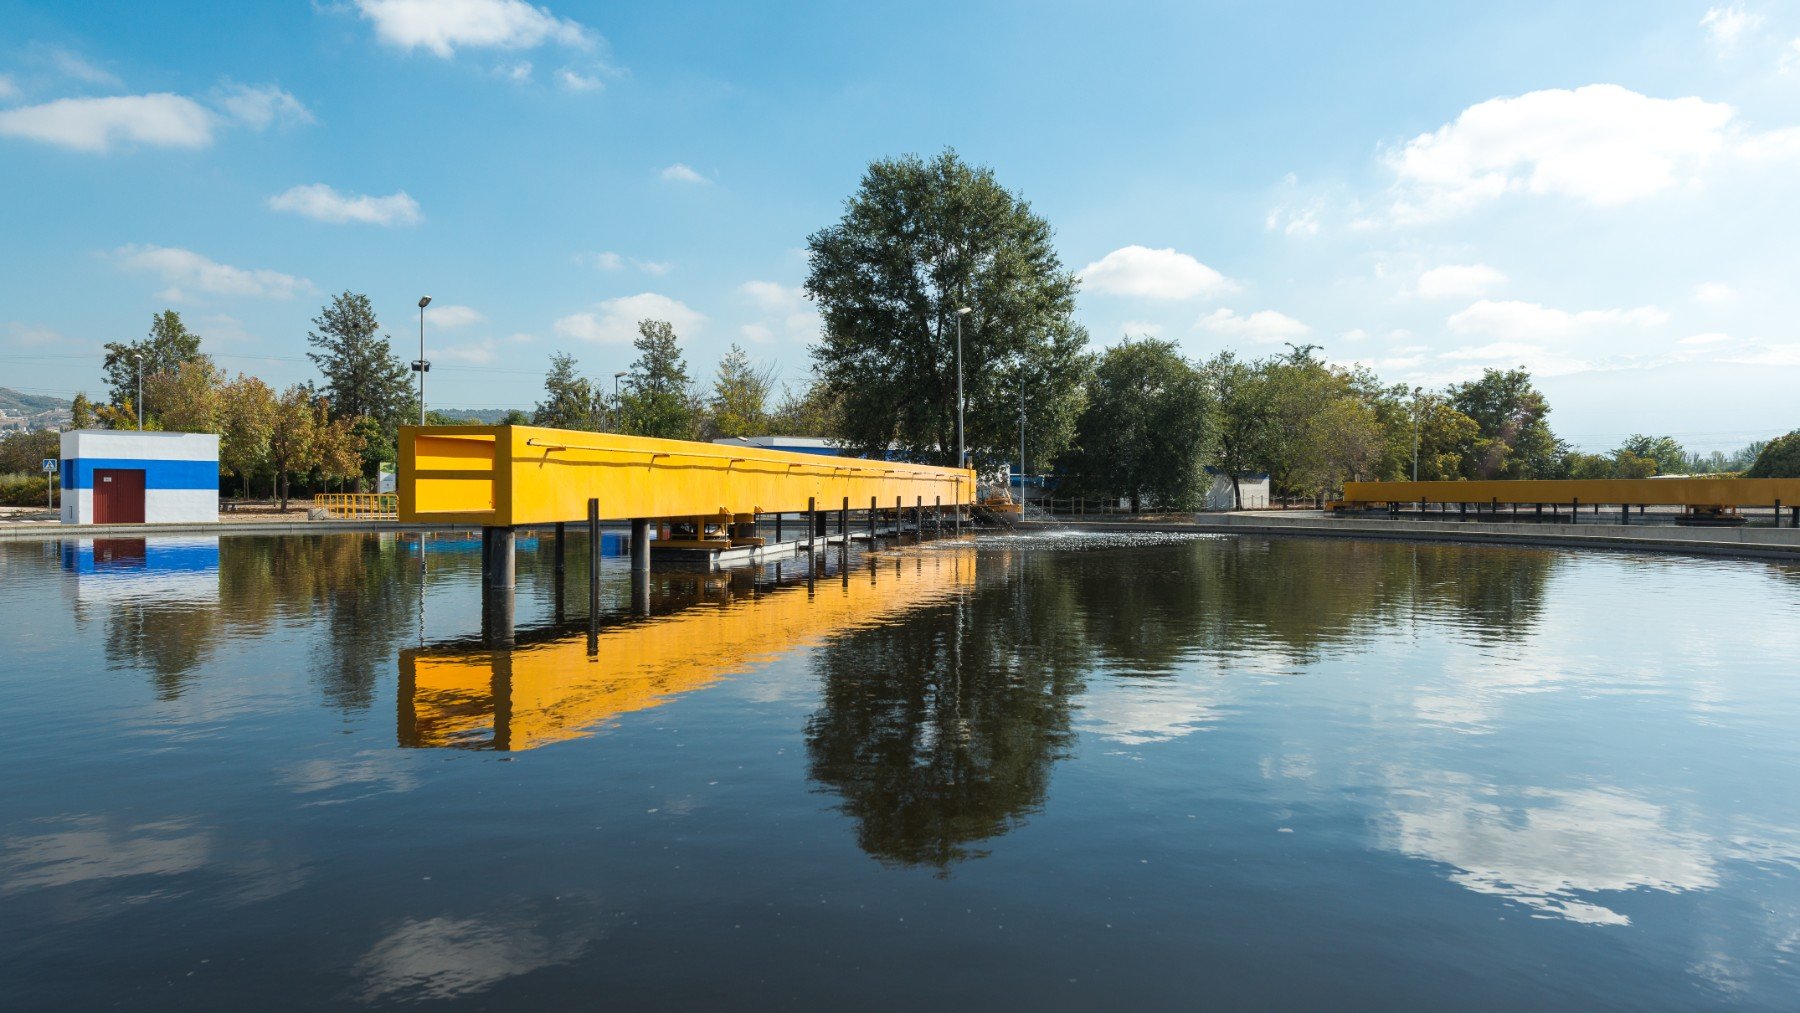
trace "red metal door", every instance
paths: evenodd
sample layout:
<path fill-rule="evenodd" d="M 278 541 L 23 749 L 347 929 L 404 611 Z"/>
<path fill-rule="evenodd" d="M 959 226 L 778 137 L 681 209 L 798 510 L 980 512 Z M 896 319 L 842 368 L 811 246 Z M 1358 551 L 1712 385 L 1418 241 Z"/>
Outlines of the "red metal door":
<path fill-rule="evenodd" d="M 141 469 L 96 469 L 94 473 L 93 503 L 95 523 L 143 523 L 145 519 L 145 471 Z"/>

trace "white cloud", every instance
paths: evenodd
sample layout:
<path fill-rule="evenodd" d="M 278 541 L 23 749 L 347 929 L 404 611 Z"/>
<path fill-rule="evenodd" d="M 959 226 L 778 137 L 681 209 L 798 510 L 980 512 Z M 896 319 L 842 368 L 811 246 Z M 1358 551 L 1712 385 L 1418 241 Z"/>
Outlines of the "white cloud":
<path fill-rule="evenodd" d="M 1354 328 L 1348 331 L 1344 332 L 1339 336 L 1343 340 L 1353 342 L 1359 342 L 1367 339 L 1368 335 L 1367 331 L 1361 328 Z"/>
<path fill-rule="evenodd" d="M 1152 322 L 1135 320 L 1127 320 L 1122 323 L 1120 328 L 1123 333 L 1130 335 L 1141 335 L 1151 337 L 1158 337 L 1166 330 L 1162 324 Z"/>
<path fill-rule="evenodd" d="M 36 105 L 0 111 L 0 136 L 13 136 L 81 151 L 104 153 L 121 144 L 198 149 L 210 145 L 218 128 L 234 124 L 260 130 L 279 120 L 311 123 L 312 115 L 292 95 L 274 86 L 251 87 L 231 84 L 215 92 L 216 111 L 187 96 L 165 93 L 125 96 L 63 98 Z"/>
<path fill-rule="evenodd" d="M 1710 332 L 1693 335 L 1679 340 L 1677 344 L 1683 346 L 1706 346 L 1720 344 L 1731 340 L 1729 334 Z"/>
<path fill-rule="evenodd" d="M 320 221 L 338 224 L 355 222 L 387 226 L 416 224 L 422 218 L 418 203 L 402 190 L 384 197 L 341 193 L 323 183 L 296 186 L 269 199 L 269 206 L 274 210 L 294 213 Z"/>
<path fill-rule="evenodd" d="M 567 90 L 575 92 L 587 92 L 601 89 L 604 85 L 598 77 L 580 74 L 568 68 L 564 68 L 558 71 L 557 78 L 560 85 Z"/>
<path fill-rule="evenodd" d="M 1427 219 L 1453 214 L 1508 193 L 1563 196 L 1602 206 L 1619 205 L 1694 182 L 1701 167 L 1725 149 L 1734 112 L 1730 105 L 1693 98 L 1656 99 L 1608 83 L 1573 89 L 1551 89 L 1481 102 L 1463 111 L 1453 123 L 1415 138 L 1387 158 L 1397 177 L 1393 214 L 1400 221 Z"/>
<path fill-rule="evenodd" d="M 1504 341 L 1532 342 L 1581 338 L 1600 331 L 1625 327 L 1649 327 L 1665 323 L 1669 316 L 1656 306 L 1571 312 L 1527 302 L 1481 300 L 1447 318 L 1447 328 L 1457 334 L 1488 336 Z"/>
<path fill-rule="evenodd" d="M 578 22 L 554 16 L 547 10 L 519 0 L 355 0 L 361 15 L 372 22 L 381 41 L 403 49 L 423 48 L 440 57 L 449 57 L 459 48 L 529 49 L 548 43 L 586 49 L 594 44 L 594 35 Z"/>
<path fill-rule="evenodd" d="M 17 86 L 9 75 L 0 74 L 0 101 L 10 100 L 16 97 L 19 93 Z"/>
<path fill-rule="evenodd" d="M 1737 293 L 1730 285 L 1718 282 L 1705 282 L 1695 286 L 1693 298 L 1697 302 L 1711 304 L 1727 303 L 1735 300 Z"/>
<path fill-rule="evenodd" d="M 560 318 L 554 323 L 555 330 L 561 335 L 591 342 L 620 344 L 632 342 L 638 335 L 638 322 L 645 319 L 663 320 L 672 324 L 679 335 L 688 339 L 702 329 L 707 318 L 679 301 L 661 294 L 646 292 L 635 295 L 607 300 L 597 304 L 595 312 L 582 312 Z"/>
<path fill-rule="evenodd" d="M 1195 324 L 1196 328 L 1226 337 L 1268 343 L 1302 337 L 1310 332 L 1311 328 L 1299 321 L 1280 312 L 1269 310 L 1257 311 L 1241 317 L 1230 309 L 1221 308 L 1201 317 Z"/>
<path fill-rule="evenodd" d="M 1550 349 L 1538 343 L 1521 341 L 1501 341 L 1478 346 L 1460 348 L 1440 353 L 1440 359 L 1469 364 L 1475 367 L 1511 368 L 1521 367 L 1538 376 L 1559 376 L 1601 368 L 1598 364 L 1562 351 Z"/>
<path fill-rule="evenodd" d="M 1712 42 L 1722 50 L 1732 49 L 1741 38 L 1758 30 L 1765 21 L 1760 14 L 1746 11 L 1741 4 L 1733 3 L 1726 6 L 1709 8 L 1699 23 L 1706 31 Z"/>
<path fill-rule="evenodd" d="M 660 170 L 660 177 L 663 181 L 697 184 L 706 184 L 711 181 L 685 163 L 675 163 Z"/>
<path fill-rule="evenodd" d="M 461 305 L 440 305 L 434 304 L 426 309 L 425 315 L 428 323 L 436 328 L 449 329 L 464 327 L 484 322 L 488 319 L 478 311 L 470 307 Z"/>
<path fill-rule="evenodd" d="M 1089 264 L 1080 271 L 1081 280 L 1093 291 L 1115 295 L 1174 300 L 1213 295 L 1234 291 L 1238 287 L 1217 271 L 1189 255 L 1170 249 L 1153 249 L 1138 245 L 1131 245 L 1112 251 L 1098 261 Z"/>
<path fill-rule="evenodd" d="M 136 143 L 158 147 L 203 148 L 212 143 L 215 118 L 211 112 L 190 98 L 167 92 L 137 96 L 59 99 L 44 104 L 0 111 L 0 135 L 22 138 L 76 150 L 103 153 L 120 143 Z"/>
<path fill-rule="evenodd" d="M 274 85 L 252 86 L 229 84 L 215 91 L 215 101 L 221 111 L 230 119 L 256 130 L 264 129 L 278 121 L 286 123 L 314 123 L 312 113 L 291 94 Z"/>
<path fill-rule="evenodd" d="M 817 310 L 807 298 L 803 288 L 786 286 L 775 282 L 752 280 L 739 286 L 739 294 L 754 307 L 761 319 L 741 327 L 741 333 L 749 340 L 762 343 L 781 337 L 798 342 L 810 341 L 818 336 L 822 323 Z"/>
<path fill-rule="evenodd" d="M 1416 288 L 1417 296 L 1424 299 L 1471 298 L 1483 295 L 1506 282 L 1508 278 L 1497 269 L 1481 264 L 1468 265 L 1445 265 L 1425 271 L 1419 277 Z"/>
<path fill-rule="evenodd" d="M 503 338 L 487 337 L 473 343 L 441 347 L 434 350 L 433 355 L 451 361 L 475 365 L 489 365 L 501 360 L 512 346 L 529 343 L 535 340 L 531 334 L 516 333 Z"/>
<path fill-rule="evenodd" d="M 652 261 L 626 257 L 618 253 L 610 251 L 588 253 L 576 253 L 575 258 L 578 263 L 584 263 L 603 271 L 617 271 L 629 266 L 650 275 L 659 277 L 668 273 L 672 268 L 672 264 L 665 261 Z"/>
<path fill-rule="evenodd" d="M 219 263 L 189 250 L 148 245 L 130 245 L 118 249 L 113 254 L 126 269 L 159 275 L 171 287 L 158 295 L 162 298 L 181 301 L 189 290 L 212 295 L 285 300 L 314 290 L 312 283 L 306 279 L 266 269 L 243 269 Z"/>
<path fill-rule="evenodd" d="M 56 72 L 62 76 L 89 84 L 116 87 L 122 83 L 117 76 L 66 50 L 57 50 L 50 54 L 50 61 Z"/>
<path fill-rule="evenodd" d="M 1800 36 L 1789 42 L 1782 52 L 1779 64 L 1779 70 L 1783 75 L 1800 73 Z"/>

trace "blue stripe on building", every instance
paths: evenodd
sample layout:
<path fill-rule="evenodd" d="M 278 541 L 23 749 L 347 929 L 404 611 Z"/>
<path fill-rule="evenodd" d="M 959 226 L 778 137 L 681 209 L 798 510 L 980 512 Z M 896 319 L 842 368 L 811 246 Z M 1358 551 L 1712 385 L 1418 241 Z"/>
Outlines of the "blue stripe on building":
<path fill-rule="evenodd" d="M 144 470 L 146 490 L 217 490 L 219 486 L 219 473 L 217 460 L 189 461 L 185 460 L 115 459 L 107 458 L 77 458 L 63 460 L 61 466 L 61 486 L 65 489 L 92 489 L 95 469 Z"/>

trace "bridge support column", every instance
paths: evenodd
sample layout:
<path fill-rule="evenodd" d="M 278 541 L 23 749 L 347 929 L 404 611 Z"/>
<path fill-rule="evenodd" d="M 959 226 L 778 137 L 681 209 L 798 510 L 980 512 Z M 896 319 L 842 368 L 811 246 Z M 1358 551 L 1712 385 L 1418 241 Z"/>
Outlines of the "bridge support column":
<path fill-rule="evenodd" d="M 514 641 L 515 617 L 515 530 L 510 527 L 483 527 L 482 532 L 482 574 L 483 640 L 493 646 L 510 646 Z"/>
<path fill-rule="evenodd" d="M 809 564 L 809 576 L 811 571 L 817 564 L 817 538 L 820 533 L 819 526 L 819 516 L 817 512 L 815 499 L 809 497 L 807 511 L 807 520 Z"/>
<path fill-rule="evenodd" d="M 867 520 L 869 546 L 872 551 L 876 545 L 877 526 L 876 517 L 877 501 L 875 497 L 871 497 L 870 505 Z"/>
<path fill-rule="evenodd" d="M 842 543 L 848 544 L 848 526 L 849 498 L 844 496 L 838 518 L 838 534 Z"/>
<path fill-rule="evenodd" d="M 645 518 L 636 518 L 631 521 L 630 552 L 632 573 L 648 573 L 650 569 L 650 553 L 649 520 Z"/>
<path fill-rule="evenodd" d="M 587 526 L 588 530 L 588 612 L 591 624 L 598 616 L 598 588 L 602 542 L 599 523 L 599 508 L 597 499 L 589 499 L 588 504 Z"/>

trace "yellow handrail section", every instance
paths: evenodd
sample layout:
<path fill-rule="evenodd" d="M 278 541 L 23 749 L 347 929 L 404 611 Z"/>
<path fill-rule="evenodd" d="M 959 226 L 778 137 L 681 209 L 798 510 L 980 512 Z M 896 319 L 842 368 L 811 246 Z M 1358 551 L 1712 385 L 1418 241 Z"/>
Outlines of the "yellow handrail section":
<path fill-rule="evenodd" d="M 1800 506 L 1800 479 L 1703 478 L 1377 482 L 1347 482 L 1339 506 L 1369 506 L 1379 504 L 1501 504 L 1679 506 L 1694 511 L 1713 511 L 1743 507 L 1771 507 L 1779 504 Z"/>
<path fill-rule="evenodd" d="M 445 652 L 441 649 L 415 648 L 401 652 L 397 741 L 403 747 L 523 750 L 583 737 L 619 715 L 650 709 L 731 676 L 749 672 L 791 651 L 952 596 L 975 585 L 974 552 L 944 551 L 906 554 L 817 580 L 816 585 L 794 584 L 721 603 L 702 601 L 665 617 L 601 629 L 592 654 L 585 632 L 504 651 Z"/>
<path fill-rule="evenodd" d="M 326 509 L 334 518 L 361 519 L 396 518 L 398 510 L 398 496 L 393 493 L 336 493 L 332 494 L 315 494 L 312 499 L 312 507 Z"/>
<path fill-rule="evenodd" d="M 898 500 L 906 508 L 972 504 L 977 484 L 972 470 L 527 426 L 401 427 L 397 476 L 400 520 L 407 523 L 462 523 L 501 527 L 573 521 L 586 518 L 588 500 L 598 499 L 602 519 L 666 519 L 804 511 L 810 497 L 820 510 L 840 508 L 846 497 L 853 509 L 867 509 L 871 499 L 887 510 Z"/>

